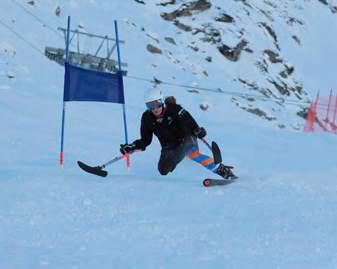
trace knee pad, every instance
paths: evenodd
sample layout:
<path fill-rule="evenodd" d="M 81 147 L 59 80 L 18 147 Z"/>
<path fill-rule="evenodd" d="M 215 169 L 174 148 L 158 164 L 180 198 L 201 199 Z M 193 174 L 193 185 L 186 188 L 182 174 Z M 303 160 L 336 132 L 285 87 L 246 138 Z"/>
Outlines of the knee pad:
<path fill-rule="evenodd" d="M 162 175 L 166 175 L 171 171 L 166 170 L 162 170 L 158 169 L 160 174 Z"/>
<path fill-rule="evenodd" d="M 175 167 L 171 167 L 168 165 L 158 165 L 158 170 L 161 175 L 167 175 L 168 173 L 173 171 Z"/>

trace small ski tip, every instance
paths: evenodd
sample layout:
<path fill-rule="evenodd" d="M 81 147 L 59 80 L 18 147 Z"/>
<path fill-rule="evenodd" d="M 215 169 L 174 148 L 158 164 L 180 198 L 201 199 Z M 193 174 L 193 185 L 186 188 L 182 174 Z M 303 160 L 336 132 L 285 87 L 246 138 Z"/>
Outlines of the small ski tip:
<path fill-rule="evenodd" d="M 203 186 L 207 187 L 218 186 L 222 186 L 230 184 L 234 182 L 235 182 L 235 178 L 232 177 L 231 179 L 217 179 L 207 178 L 203 180 Z"/>
<path fill-rule="evenodd" d="M 102 169 L 100 166 L 93 167 L 86 164 L 80 161 L 77 162 L 80 168 L 86 172 L 99 176 L 104 177 L 106 177 L 108 173 L 107 171 L 103 170 Z"/>
<path fill-rule="evenodd" d="M 211 180 L 209 179 L 204 179 L 203 182 L 203 184 L 205 187 L 209 187 L 211 184 Z"/>

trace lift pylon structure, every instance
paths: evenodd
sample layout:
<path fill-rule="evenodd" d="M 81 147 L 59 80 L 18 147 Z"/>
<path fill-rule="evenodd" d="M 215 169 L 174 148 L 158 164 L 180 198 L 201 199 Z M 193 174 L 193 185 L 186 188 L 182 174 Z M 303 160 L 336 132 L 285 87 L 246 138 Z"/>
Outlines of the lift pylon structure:
<path fill-rule="evenodd" d="M 107 72 L 114 73 L 118 71 L 118 62 L 112 58 L 113 53 L 117 46 L 116 39 L 106 36 L 88 33 L 77 30 L 70 30 L 69 32 L 72 34 L 70 38 L 70 48 L 75 48 L 75 50 L 69 49 L 68 62 L 73 65 L 87 69 L 102 72 Z M 48 47 L 45 48 L 45 56 L 49 59 L 56 62 L 61 65 L 64 66 L 66 55 L 66 50 L 62 48 Z M 95 39 L 98 43 L 97 47 L 94 53 L 86 53 L 81 51 L 80 44 L 80 36 L 84 36 L 88 38 Z M 123 75 L 126 75 L 126 70 L 127 64 L 122 62 L 121 64 L 122 70 Z M 65 39 L 65 43 L 67 42 L 66 39 L 67 29 L 59 27 L 58 30 L 62 31 Z M 120 39 L 118 44 L 123 44 L 126 42 Z M 105 46 L 105 56 L 103 51 Z M 77 41 L 75 45 L 73 41 Z"/>

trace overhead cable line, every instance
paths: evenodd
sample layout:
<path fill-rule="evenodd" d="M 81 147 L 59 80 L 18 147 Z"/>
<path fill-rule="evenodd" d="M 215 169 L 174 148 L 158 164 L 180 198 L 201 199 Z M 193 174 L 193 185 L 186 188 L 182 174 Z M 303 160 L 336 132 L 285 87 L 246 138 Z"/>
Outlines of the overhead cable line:
<path fill-rule="evenodd" d="M 41 19 L 37 16 L 35 15 L 29 10 L 16 0 L 12 0 L 12 2 L 23 10 L 28 14 L 33 17 L 36 21 L 40 22 L 43 26 L 45 26 L 50 30 L 56 34 L 60 37 L 63 38 L 63 36 L 56 30 L 47 24 Z"/>
<path fill-rule="evenodd" d="M 0 24 L 14 34 L 16 37 L 20 39 L 26 43 L 32 48 L 44 56 L 44 52 L 38 47 L 25 38 L 20 34 L 13 29 L 8 25 L 5 23 L 0 19 Z"/>
<path fill-rule="evenodd" d="M 297 106 L 307 106 L 312 103 L 309 101 L 291 100 L 280 97 L 264 96 L 244 93 L 240 93 L 233 91 L 224 90 L 220 88 L 214 89 L 216 88 L 210 88 L 194 86 L 168 82 L 160 80 L 157 81 L 153 79 L 150 79 L 137 76 L 133 76 L 127 75 L 127 79 L 128 78 L 141 81 L 145 81 L 150 83 L 154 83 L 183 88 L 194 90 L 205 91 L 228 95 L 235 96 L 243 98 L 254 98 L 259 100 L 281 104 L 285 104 Z M 61 34 L 54 29 L 37 16 L 35 15 L 16 0 L 12 0 L 18 7 L 22 8 L 25 12 L 31 16 L 37 21 L 59 36 L 59 37 L 64 38 Z M 44 52 L 42 51 L 36 46 L 14 30 L 0 20 L 0 23 L 12 32 L 19 38 L 28 44 L 34 49 L 36 50 L 44 56 Z"/>
<path fill-rule="evenodd" d="M 194 86 L 187 85 L 168 82 L 166 82 L 161 80 L 157 82 L 154 80 L 144 78 L 135 76 L 130 76 L 128 75 L 127 77 L 132 79 L 149 82 L 150 83 L 154 83 L 183 88 L 188 88 L 186 89 L 205 91 L 223 94 L 240 97 L 247 98 L 251 98 L 260 99 L 258 100 L 273 102 L 282 104 L 295 105 L 297 106 L 302 105 L 308 105 L 312 102 L 307 102 L 296 100 L 289 100 L 285 99 L 281 96 L 279 101 L 276 97 L 271 97 L 258 95 L 243 93 L 241 93 L 233 91 L 224 90 L 220 88 L 215 89 L 213 88 L 209 88 Z"/>
<path fill-rule="evenodd" d="M 65 40 L 65 36 L 63 35 L 55 29 L 46 23 L 36 15 L 31 12 L 30 10 L 25 7 L 20 3 L 16 0 L 11 0 L 15 5 L 19 7 L 25 12 L 32 17 L 37 21 L 42 24 L 43 27 L 46 27 L 60 38 L 64 40 Z M 75 47 L 75 45 L 73 44 L 69 44 L 73 47 Z"/>

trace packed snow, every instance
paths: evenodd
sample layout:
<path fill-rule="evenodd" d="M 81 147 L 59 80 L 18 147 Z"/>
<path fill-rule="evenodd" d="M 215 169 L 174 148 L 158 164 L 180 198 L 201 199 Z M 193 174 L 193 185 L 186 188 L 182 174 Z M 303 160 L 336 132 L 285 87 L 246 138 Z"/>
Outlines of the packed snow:
<path fill-rule="evenodd" d="M 84 172 L 76 165 L 77 159 L 92 165 L 100 165 L 119 155 L 119 144 L 125 143 L 121 105 L 114 104 L 69 102 L 66 107 L 65 138 L 65 166 L 60 168 L 59 159 L 64 69 L 42 55 L 45 46 L 64 47 L 64 40 L 17 5 L 18 1 L 5 0 L 0 3 L 0 20 L 34 45 L 35 49 L 1 23 L 0 58 L 0 118 L 3 126 L 0 136 L 0 268 L 7 269 L 38 268 L 72 269 L 107 268 L 290 268 L 298 269 L 337 268 L 337 157 L 337 135 L 329 133 L 302 133 L 304 122 L 290 108 L 281 117 L 289 117 L 292 123 L 283 128 L 238 108 L 229 95 L 213 92 L 201 91 L 197 94 L 175 86 L 161 85 L 164 95 L 175 95 L 178 103 L 182 104 L 207 131 L 207 140 L 217 142 L 222 151 L 224 163 L 235 166 L 234 172 L 240 177 L 235 183 L 222 187 L 206 188 L 202 186 L 202 179 L 216 176 L 187 158 L 169 176 L 161 176 L 157 170 L 160 147 L 156 138 L 146 151 L 132 154 L 132 168 L 127 171 L 124 160 L 107 167 L 108 177 L 102 178 Z M 210 68 L 215 74 L 198 80 L 189 72 L 184 72 L 166 58 L 149 54 L 145 49 L 149 37 L 136 28 L 142 25 L 154 36 L 162 37 L 173 35 L 174 27 L 161 19 L 158 13 L 157 1 L 145 1 L 148 5 L 119 1 L 56 1 L 62 8 L 61 18 L 52 14 L 57 5 L 50 1 L 36 1 L 35 7 L 21 1 L 24 7 L 54 29 L 60 26 L 65 27 L 67 15 L 72 15 L 72 26 L 85 25 L 88 32 L 113 33 L 113 18 L 118 20 L 121 38 L 127 42 L 121 47 L 122 59 L 129 63 L 129 74 L 146 78 L 176 76 L 176 83 L 216 88 L 223 84 L 226 89 L 241 92 L 246 91 L 227 79 L 238 71 L 234 68 L 221 76 L 220 60 L 216 60 Z M 336 17 L 318 1 L 296 1 L 309 6 L 299 11 L 314 24 L 308 43 L 303 44 L 303 58 L 286 49 L 288 57 L 298 65 L 297 70 L 310 95 L 314 96 L 320 84 L 327 93 L 336 83 L 333 69 L 325 73 L 325 62 L 333 67 L 337 59 L 329 56 L 335 48 L 333 40 L 322 45 L 329 46 L 326 53 L 309 41 L 318 38 L 325 39 L 323 25 L 336 33 Z M 144 92 L 153 85 L 149 82 L 125 77 L 126 106 L 129 140 L 138 139 L 141 114 L 145 109 L 143 98 Z M 205 145 L 200 141 L 200 150 L 206 154 L 211 154 Z M 211 107 L 205 112 L 198 107 L 203 102 Z M 181 48 L 182 55 L 194 57 Z M 130 21 L 137 22 L 137 27 L 131 26 Z M 154 69 L 152 64 L 158 64 L 159 68 Z M 318 64 L 312 66 L 310 59 Z"/>

